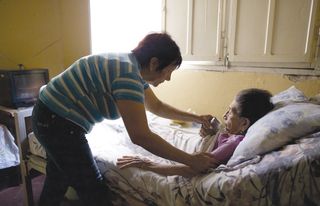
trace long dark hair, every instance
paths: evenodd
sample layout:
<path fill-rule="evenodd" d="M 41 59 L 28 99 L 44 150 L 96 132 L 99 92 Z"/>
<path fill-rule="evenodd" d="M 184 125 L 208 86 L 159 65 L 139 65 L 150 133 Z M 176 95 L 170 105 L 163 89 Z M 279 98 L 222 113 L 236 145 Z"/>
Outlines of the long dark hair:
<path fill-rule="evenodd" d="M 152 57 L 158 58 L 159 62 L 159 66 L 156 70 L 160 71 L 167 66 L 172 63 L 178 68 L 182 64 L 182 59 L 179 47 L 171 37 L 168 33 L 151 33 L 146 36 L 141 40 L 136 48 L 132 50 L 133 55 L 134 54 L 143 69 L 147 65 Z"/>
<path fill-rule="evenodd" d="M 254 123 L 259 119 L 272 110 L 274 107 L 273 103 L 271 101 L 272 94 L 269 91 L 255 88 L 249 88 L 251 89 L 246 89 L 239 92 L 236 97 L 235 100 L 238 104 L 238 108 L 239 116 L 242 117 L 248 118 L 250 121 L 250 126 Z"/>

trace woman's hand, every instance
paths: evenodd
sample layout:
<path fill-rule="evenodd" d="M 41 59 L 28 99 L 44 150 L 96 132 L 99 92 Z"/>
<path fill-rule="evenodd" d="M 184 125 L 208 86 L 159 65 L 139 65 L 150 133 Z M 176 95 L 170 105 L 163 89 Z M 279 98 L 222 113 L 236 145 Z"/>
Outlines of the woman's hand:
<path fill-rule="evenodd" d="M 117 161 L 117 166 L 121 169 L 131 167 L 135 167 L 143 169 L 147 167 L 148 166 L 154 165 L 154 162 L 146 158 L 142 158 L 137 156 L 123 156 L 122 158 L 118 158 Z"/>
<path fill-rule="evenodd" d="M 214 117 L 211 115 L 201 115 L 197 116 L 197 117 L 195 121 L 196 122 L 200 124 L 204 127 L 206 128 L 210 128 L 211 124 L 210 126 L 210 120 Z"/>
<path fill-rule="evenodd" d="M 217 118 L 216 118 L 211 115 L 201 115 L 203 116 L 199 116 L 199 122 L 202 121 L 202 123 L 201 127 L 200 132 L 199 131 L 201 137 L 206 137 L 208 135 L 213 135 L 217 133 L 218 132 L 220 123 Z"/>
<path fill-rule="evenodd" d="M 200 173 L 201 172 L 203 172 L 211 168 L 215 168 L 218 166 L 218 162 L 211 153 L 195 153 L 193 154 L 192 155 L 192 159 L 193 159 L 190 165 L 189 166 L 194 170 Z"/>

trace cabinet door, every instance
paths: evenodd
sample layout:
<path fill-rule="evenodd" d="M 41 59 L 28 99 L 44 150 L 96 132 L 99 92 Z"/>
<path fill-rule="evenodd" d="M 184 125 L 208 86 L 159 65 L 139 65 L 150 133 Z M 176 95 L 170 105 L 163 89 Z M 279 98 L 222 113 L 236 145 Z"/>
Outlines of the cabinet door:
<path fill-rule="evenodd" d="M 165 7 L 165 22 L 164 26 L 166 31 L 173 37 L 180 46 L 183 59 L 189 61 L 217 61 L 221 56 L 221 40 L 220 42 L 221 34 L 222 14 L 223 0 L 166 0 Z"/>
<path fill-rule="evenodd" d="M 229 37 L 229 42 L 228 49 L 230 62 L 243 62 L 291 63 L 301 63 L 300 66 L 307 67 L 311 66 L 312 43 L 314 37 L 314 26 L 317 0 L 231 0 L 230 2 Z"/>

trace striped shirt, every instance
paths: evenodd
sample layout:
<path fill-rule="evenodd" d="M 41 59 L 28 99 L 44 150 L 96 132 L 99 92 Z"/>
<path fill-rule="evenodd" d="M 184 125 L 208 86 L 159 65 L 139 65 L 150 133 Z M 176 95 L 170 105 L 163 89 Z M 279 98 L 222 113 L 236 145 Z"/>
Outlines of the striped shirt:
<path fill-rule="evenodd" d="M 61 116 L 75 123 L 83 128 L 89 133 L 95 123 L 102 121 L 104 118 L 109 119 L 115 119 L 121 117 L 117 107 L 116 100 L 130 100 L 144 104 L 144 92 L 149 86 L 142 78 L 140 74 L 141 68 L 133 54 L 119 53 L 107 53 L 109 54 L 91 55 L 78 60 L 62 73 L 55 77 L 45 86 L 41 89 L 39 97 L 42 102 L 51 110 Z"/>

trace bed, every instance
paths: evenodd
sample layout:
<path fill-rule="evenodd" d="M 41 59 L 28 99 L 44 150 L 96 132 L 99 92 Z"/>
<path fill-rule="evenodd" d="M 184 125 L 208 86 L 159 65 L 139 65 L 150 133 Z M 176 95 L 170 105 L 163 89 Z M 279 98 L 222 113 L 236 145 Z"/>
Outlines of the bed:
<path fill-rule="evenodd" d="M 145 171 L 137 168 L 118 169 L 115 165 L 116 159 L 124 155 L 137 155 L 147 157 L 155 161 L 170 164 L 177 164 L 153 155 L 142 148 L 131 143 L 121 120 L 111 121 L 106 120 L 96 125 L 91 133 L 87 137 L 94 156 L 101 171 L 111 189 L 121 196 L 116 205 L 198 205 L 320 205 L 320 102 L 317 97 L 312 99 L 305 97 L 303 93 L 294 87 L 290 88 L 274 96 L 273 100 L 276 105 L 276 109 L 250 127 L 246 137 L 240 144 L 227 164 L 211 170 L 204 174 L 191 178 L 176 176 L 165 177 L 149 171 Z M 199 125 L 194 124 L 180 125 L 148 113 L 148 120 L 150 128 L 175 146 L 190 153 L 209 150 L 212 144 L 213 137 L 209 136 L 202 138 L 198 135 Z M 29 138 L 31 153 L 28 157 L 28 168 L 45 168 L 45 153 L 31 132 Z"/>

